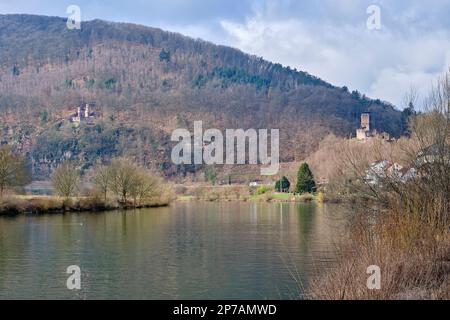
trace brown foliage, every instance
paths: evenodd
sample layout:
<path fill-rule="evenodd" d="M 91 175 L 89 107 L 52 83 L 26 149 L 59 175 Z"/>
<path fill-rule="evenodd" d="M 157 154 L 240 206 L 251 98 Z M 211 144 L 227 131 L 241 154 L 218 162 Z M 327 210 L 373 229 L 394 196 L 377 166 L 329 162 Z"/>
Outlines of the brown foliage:
<path fill-rule="evenodd" d="M 281 137 L 281 157 L 283 161 L 299 161 L 316 148 L 319 141 L 330 132 L 340 136 L 353 134 L 362 110 L 371 111 L 378 130 L 400 135 L 401 113 L 385 103 L 365 98 L 329 84 L 304 72 L 290 69 L 238 51 L 155 29 L 135 25 L 110 23 L 99 21 L 84 22 L 82 36 L 68 32 L 63 19 L 43 17 L 10 15 L 0 17 L 0 46 L 2 53 L 0 60 L 0 116 L 5 127 L 15 125 L 17 119 L 31 127 L 28 136 L 36 151 L 46 140 L 35 140 L 37 135 L 68 118 L 76 106 L 89 101 L 96 101 L 95 111 L 102 120 L 115 119 L 113 125 L 116 129 L 122 123 L 155 128 L 166 133 L 179 126 L 187 128 L 196 120 L 202 120 L 211 128 L 279 128 Z M 122 155 L 130 158 L 140 148 L 130 143 Z M 154 145 L 167 146 L 168 138 L 162 134 L 154 138 Z M 170 61 L 160 59 L 162 50 L 170 52 Z M 96 150 L 87 146 L 78 153 L 88 152 L 95 155 Z M 165 153 L 160 161 L 170 162 L 169 155 Z M 148 157 L 159 157 L 155 149 Z M 38 120 L 43 112 L 45 121 Z M 186 171 L 175 174 L 183 175 Z"/>
<path fill-rule="evenodd" d="M 3 194 L 6 188 L 11 187 L 20 187 L 25 185 L 29 183 L 31 179 L 30 174 L 26 166 L 25 160 L 24 158 L 13 153 L 12 149 L 7 146 L 2 146 L 0 149 L 0 198 L 3 197 Z"/>
<path fill-rule="evenodd" d="M 414 119 L 411 126 L 411 139 L 395 146 L 407 163 L 417 169 L 416 177 L 406 182 L 386 176 L 377 185 L 367 186 L 361 182 L 369 158 L 383 153 L 387 149 L 375 143 L 366 153 L 350 148 L 344 153 L 349 162 L 341 163 L 349 189 L 365 194 L 371 194 L 375 205 L 362 211 L 356 218 L 349 233 L 349 240 L 339 246 L 339 257 L 336 267 L 313 282 L 311 293 L 313 298 L 328 299 L 450 299 L 450 106 L 450 72 L 438 82 L 430 97 L 430 110 Z M 367 275 L 366 268 L 374 264 L 381 268 L 382 284 L 381 290 L 369 290 L 366 286 Z"/>

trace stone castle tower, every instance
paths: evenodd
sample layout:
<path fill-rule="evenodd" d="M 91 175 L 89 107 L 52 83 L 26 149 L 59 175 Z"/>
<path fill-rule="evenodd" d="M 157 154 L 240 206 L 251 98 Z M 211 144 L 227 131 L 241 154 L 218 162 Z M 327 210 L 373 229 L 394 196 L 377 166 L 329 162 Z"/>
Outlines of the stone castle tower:
<path fill-rule="evenodd" d="M 357 128 L 357 139 L 361 141 L 367 140 L 371 135 L 370 128 L 371 128 L 370 123 L 370 113 L 364 113 L 362 114 L 361 115 L 361 126 L 358 130 Z"/>
<path fill-rule="evenodd" d="M 71 118 L 71 122 L 75 123 L 77 125 L 81 123 L 82 122 L 84 122 L 88 124 L 92 124 L 94 120 L 95 115 L 96 114 L 92 113 L 91 108 L 89 104 L 86 104 L 84 108 L 80 107 L 77 107 L 76 115 Z"/>
<path fill-rule="evenodd" d="M 363 113 L 361 116 L 361 128 L 367 130 L 365 131 L 370 131 L 370 114 L 368 113 Z"/>

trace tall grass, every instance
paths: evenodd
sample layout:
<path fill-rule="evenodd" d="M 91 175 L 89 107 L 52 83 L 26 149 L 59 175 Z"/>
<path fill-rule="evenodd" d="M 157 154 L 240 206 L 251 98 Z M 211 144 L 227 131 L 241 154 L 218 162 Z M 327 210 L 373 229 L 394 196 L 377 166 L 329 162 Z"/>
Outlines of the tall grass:
<path fill-rule="evenodd" d="M 450 299 L 450 214 L 449 210 L 450 196 L 444 189 L 438 189 L 431 179 L 419 177 L 411 183 L 396 185 L 394 189 L 379 191 L 379 202 L 373 202 L 372 206 L 360 207 L 360 213 L 352 220 L 349 237 L 337 246 L 338 261 L 332 271 L 315 279 L 311 287 L 311 297 L 322 299 Z M 366 285 L 368 275 L 365 270 L 373 264 L 381 268 L 382 290 L 369 290 Z"/>
<path fill-rule="evenodd" d="M 395 299 L 450 299 L 450 237 L 447 229 L 437 229 L 415 216 L 402 215 L 392 212 L 373 218 L 376 220 L 368 219 L 367 215 L 359 216 L 353 224 L 350 233 L 350 238 L 337 246 L 338 256 L 338 263 L 332 270 L 316 278 L 312 282 L 310 290 L 311 297 L 317 299 L 343 300 L 374 299 L 390 300 Z M 369 290 L 367 286 L 367 280 L 369 276 L 366 272 L 370 265 L 380 266 L 381 272 L 381 290 Z"/>
<path fill-rule="evenodd" d="M 347 152 L 348 161 L 341 163 L 342 180 L 341 188 L 371 200 L 361 207 L 361 213 L 354 217 L 348 237 L 337 246 L 338 258 L 336 266 L 330 271 L 313 280 L 310 292 L 312 298 L 337 300 L 342 299 L 450 299 L 450 73 L 439 82 L 429 99 L 431 108 L 428 112 L 414 118 L 411 124 L 411 138 L 397 150 L 406 161 L 406 165 L 417 168 L 417 176 L 407 182 L 388 176 L 380 177 L 378 185 L 368 185 L 362 182 L 368 162 L 366 156 L 359 158 Z M 381 270 L 381 290 L 370 290 L 367 286 L 367 268 L 373 265 L 379 266 Z M 374 155 L 381 154 L 376 150 L 372 150 Z"/>
<path fill-rule="evenodd" d="M 185 195 L 192 196 L 197 200 L 202 201 L 207 201 L 211 202 L 222 201 L 226 202 L 229 201 L 248 201 L 250 194 L 248 186 L 196 186 L 188 189 Z"/>
<path fill-rule="evenodd" d="M 120 203 L 115 199 L 109 198 L 105 200 L 101 197 L 97 196 L 94 191 L 91 197 L 72 197 L 68 198 L 45 196 L 47 197 L 34 197 L 10 196 L 0 199 L 0 215 L 13 215 L 25 213 L 32 214 L 70 212 L 93 211 L 95 212 L 119 209 L 156 207 L 167 206 L 172 202 L 173 198 L 172 194 L 168 192 L 164 192 L 142 200 L 138 206 L 131 201 L 128 204 Z"/>

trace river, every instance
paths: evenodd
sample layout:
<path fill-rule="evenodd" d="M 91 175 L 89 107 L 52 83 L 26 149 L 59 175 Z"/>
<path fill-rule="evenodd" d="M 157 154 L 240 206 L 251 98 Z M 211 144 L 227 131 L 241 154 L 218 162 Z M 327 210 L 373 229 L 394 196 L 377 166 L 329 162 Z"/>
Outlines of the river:
<path fill-rule="evenodd" d="M 342 207 L 330 205 L 280 203 L 208 203 L 189 202 L 174 204 L 168 208 L 145 209 L 125 212 L 87 213 L 56 215 L 5 217 L 0 218 L 0 299 L 300 299 L 304 297 L 310 279 L 323 273 L 331 266 L 335 257 L 335 244 L 345 231 L 346 214 Z M 81 271 L 81 290 L 68 290 L 66 283 L 68 277 L 67 266 L 78 265 Z"/>

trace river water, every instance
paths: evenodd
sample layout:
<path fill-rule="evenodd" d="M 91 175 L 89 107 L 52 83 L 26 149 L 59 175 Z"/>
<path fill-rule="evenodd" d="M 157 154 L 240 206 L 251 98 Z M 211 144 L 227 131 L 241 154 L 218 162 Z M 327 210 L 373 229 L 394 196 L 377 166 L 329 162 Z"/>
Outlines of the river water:
<path fill-rule="evenodd" d="M 57 215 L 5 217 L 0 218 L 0 299 L 302 299 L 307 291 L 309 280 L 327 271 L 335 257 L 335 244 L 345 232 L 345 210 L 337 205 L 325 205 L 282 203 L 176 203 L 167 208 L 147 209 L 126 212 L 84 213 Z M 73 265 L 79 266 L 81 273 L 81 290 L 68 290 L 66 283 L 68 277 L 67 268 Z"/>

